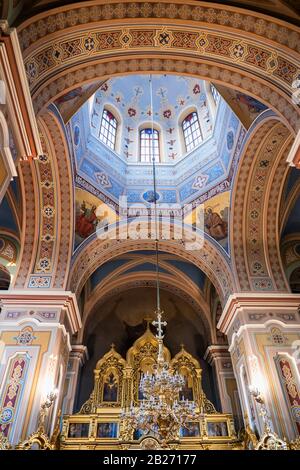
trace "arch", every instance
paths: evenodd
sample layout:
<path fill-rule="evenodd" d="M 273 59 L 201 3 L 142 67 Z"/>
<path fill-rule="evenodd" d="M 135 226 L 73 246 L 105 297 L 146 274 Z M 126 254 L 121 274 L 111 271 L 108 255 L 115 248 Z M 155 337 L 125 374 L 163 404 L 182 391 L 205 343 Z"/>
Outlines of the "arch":
<path fill-rule="evenodd" d="M 20 178 L 23 197 L 23 227 L 21 242 L 20 266 L 14 282 L 14 287 L 19 288 L 29 287 L 34 288 L 38 287 L 49 288 L 65 288 L 71 257 L 73 238 L 73 187 L 71 165 L 67 141 L 63 131 L 62 123 L 53 111 L 47 111 L 40 116 L 38 121 L 44 154 L 39 157 L 37 164 L 30 162 L 20 162 Z"/>
<path fill-rule="evenodd" d="M 149 239 L 127 239 L 127 229 L 126 224 L 120 224 L 119 229 L 119 238 L 115 240 L 115 227 L 110 227 L 106 234 L 106 239 L 102 240 L 93 235 L 84 243 L 74 259 L 68 283 L 68 287 L 79 296 L 83 286 L 92 273 L 99 267 L 106 262 L 122 254 L 133 251 L 142 250 L 155 250 L 155 240 Z M 179 229 L 181 234 L 181 228 L 178 224 L 174 223 L 174 229 L 175 231 L 174 240 L 163 240 L 159 242 L 159 249 L 168 253 L 172 253 L 190 262 L 200 268 L 210 279 L 215 286 L 223 304 L 226 299 L 236 289 L 234 278 L 230 269 L 228 260 L 215 246 L 212 241 L 205 239 L 199 234 L 196 235 L 201 241 L 202 249 L 194 250 L 186 250 L 182 236 L 178 237 Z M 187 240 L 195 240 L 195 233 L 190 229 L 186 229 L 185 236 Z M 162 221 L 162 226 L 166 231 L 169 227 Z"/>
<path fill-rule="evenodd" d="M 179 0 L 146 3 L 129 1 L 121 5 L 114 3 L 108 4 L 104 1 L 90 1 L 84 8 L 80 3 L 56 8 L 32 17 L 21 24 L 18 29 L 31 91 L 38 112 L 55 98 L 83 83 L 91 82 L 100 77 L 139 72 L 170 73 L 186 73 L 237 89 L 251 95 L 277 111 L 291 129 L 297 129 L 299 122 L 299 112 L 292 100 L 292 85 L 297 75 L 297 53 L 300 41 L 298 28 L 283 21 L 261 14 L 225 5 L 208 5 L 190 1 L 183 6 Z"/>
<path fill-rule="evenodd" d="M 84 313 L 83 326 L 78 337 L 78 341 L 81 341 L 84 335 L 86 327 L 94 311 L 113 296 L 137 287 L 142 288 L 156 288 L 156 280 L 155 273 L 143 272 L 128 275 L 120 280 L 116 280 L 112 283 L 104 288 L 98 286 L 89 298 Z M 186 301 L 193 309 L 205 327 L 205 333 L 210 340 L 214 341 L 215 335 L 212 326 L 212 322 L 209 309 L 200 293 L 192 289 L 185 285 L 185 286 L 173 277 L 161 273 L 160 280 L 160 285 L 161 289 L 176 295 Z M 196 327 L 197 317 L 190 319 Z"/>
<path fill-rule="evenodd" d="M 141 287 L 155 287 L 156 283 L 156 273 L 151 271 L 138 271 L 128 274 L 127 271 L 137 267 L 146 261 L 142 258 L 134 259 L 115 269 L 109 274 L 92 290 L 86 303 L 83 318 L 83 330 L 89 316 L 94 309 L 96 305 L 100 304 L 115 294 L 130 288 Z M 212 329 L 212 321 L 210 313 L 210 309 L 199 287 L 186 275 L 163 259 L 161 254 L 159 266 L 169 272 L 164 272 L 160 273 L 160 281 L 161 287 L 180 296 L 190 304 L 194 310 L 198 311 L 201 317 L 205 320 L 207 329 L 209 335 Z M 151 263 L 151 256 L 147 256 L 147 263 Z M 152 262 L 155 265 L 157 257 L 153 256 Z"/>
<path fill-rule="evenodd" d="M 233 264 L 235 268 L 240 291 L 254 290 L 273 291 L 288 291 L 288 287 L 281 261 L 278 232 L 279 228 L 280 193 L 281 193 L 288 168 L 286 164 L 286 159 L 291 145 L 292 137 L 287 127 L 276 117 L 269 116 L 258 123 L 253 128 L 244 147 L 235 178 L 232 196 L 232 211 L 230 217 L 230 242 L 233 249 Z"/>
<path fill-rule="evenodd" d="M 122 5 L 93 0 L 83 7 L 79 4 L 65 5 L 29 18 L 17 28 L 36 112 L 44 119 L 50 113 L 45 113 L 46 106 L 54 100 L 79 86 L 118 75 L 142 73 L 166 73 L 196 76 L 240 91 L 256 98 L 279 114 L 283 126 L 293 135 L 299 127 L 299 110 L 292 100 L 293 84 L 298 68 L 299 31 L 296 27 L 281 20 L 229 6 L 200 4 L 190 1 L 184 5 L 176 0 L 170 3 L 165 0 L 148 3 L 128 1 Z M 272 212 L 272 203 L 265 205 L 270 227 L 264 226 L 264 231 L 270 238 L 263 248 L 271 252 L 265 258 L 268 273 L 273 265 L 276 271 L 275 277 L 256 279 L 246 269 L 249 247 L 245 256 L 243 252 L 247 231 L 242 231 L 244 238 L 234 245 L 235 267 L 238 271 L 236 275 L 241 290 L 249 290 L 271 286 L 267 278 L 271 279 L 272 287 L 286 290 L 287 284 L 282 273 L 281 263 L 276 254 L 277 242 L 271 217 L 278 218 L 276 210 Z M 28 273 L 32 273 L 35 260 L 28 259 L 35 251 L 34 229 L 32 221 L 37 224 L 39 208 L 33 206 L 32 188 L 35 175 L 25 168 L 28 202 L 26 225 L 26 248 L 19 273 L 18 287 L 27 286 L 29 278 Z M 62 259 L 59 265 L 66 280 L 68 272 L 66 259 L 70 259 L 72 222 L 68 227 L 68 242 L 65 237 L 65 250 L 59 250 Z M 285 162 L 282 154 L 280 168 L 269 173 L 279 182 Z M 71 170 L 68 163 L 62 168 L 71 180 Z M 232 218 L 231 230 L 236 226 L 236 213 Z M 258 145 L 257 133 L 253 131 L 252 135 Z M 255 150 L 249 139 L 246 146 Z M 242 269 L 244 265 L 246 274 L 243 279 Z M 240 216 L 238 224 L 242 227 L 243 222 Z M 274 189 L 269 188 L 275 198 Z M 58 124 L 59 133 L 63 133 Z M 77 267 L 77 257 L 74 262 Z"/>

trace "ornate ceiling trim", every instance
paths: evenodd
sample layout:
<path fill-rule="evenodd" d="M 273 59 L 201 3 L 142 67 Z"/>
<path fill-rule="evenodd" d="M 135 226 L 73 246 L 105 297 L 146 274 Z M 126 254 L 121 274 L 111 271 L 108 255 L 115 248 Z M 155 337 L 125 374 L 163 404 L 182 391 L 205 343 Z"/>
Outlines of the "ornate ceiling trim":
<path fill-rule="evenodd" d="M 19 162 L 19 173 L 23 205 L 22 216 L 22 227 L 20 245 L 21 249 L 19 257 L 18 270 L 16 275 L 12 283 L 12 287 L 17 288 L 26 288 L 29 280 L 29 275 L 32 271 L 35 260 L 35 255 L 37 248 L 38 238 L 35 233 L 38 233 L 38 221 L 39 215 L 38 210 L 39 208 L 36 203 L 38 199 L 38 189 L 36 183 L 36 179 L 34 162 L 28 160 Z"/>
<path fill-rule="evenodd" d="M 200 4 L 194 1 L 184 5 L 177 2 L 148 2 L 136 1 L 110 4 L 95 2 L 66 6 L 40 14 L 21 24 L 18 31 L 31 90 L 37 112 L 60 95 L 82 84 L 120 74 L 141 72 L 176 73 L 195 75 L 238 89 L 255 97 L 280 113 L 291 127 L 296 129 L 299 122 L 299 112 L 292 100 L 293 84 L 299 70 L 300 32 L 296 26 L 259 14 L 228 6 Z"/>
<path fill-rule="evenodd" d="M 231 232 L 230 237 L 233 248 L 234 260 L 239 284 L 241 291 L 287 291 L 288 289 L 280 258 L 279 240 L 277 235 L 279 222 L 278 218 L 280 202 L 280 196 L 287 169 L 286 164 L 286 158 L 291 142 L 291 135 L 286 127 L 275 119 L 268 119 L 256 129 L 246 145 L 244 153 L 241 159 L 233 191 L 233 208 L 231 218 Z"/>
<path fill-rule="evenodd" d="M 76 256 L 70 272 L 69 283 L 69 288 L 78 295 L 79 295 L 84 285 L 92 273 L 98 268 L 106 262 L 130 251 L 145 250 L 155 250 L 155 242 L 151 239 L 145 239 L 127 240 L 126 234 L 119 231 L 119 239 L 109 239 L 112 228 L 107 233 L 107 240 L 102 240 L 95 237 L 91 239 Z M 212 243 L 205 239 L 201 250 L 194 251 L 188 250 L 184 247 L 184 242 L 178 238 L 174 240 L 160 241 L 160 250 L 173 254 L 195 265 L 204 272 L 215 286 L 221 300 L 224 302 L 230 293 L 235 291 L 235 284 L 230 267 L 226 259 Z M 188 235 L 194 240 L 195 233 L 191 231 Z"/>
<path fill-rule="evenodd" d="M 288 137 L 283 144 L 275 162 L 273 172 L 272 178 L 269 182 L 265 202 L 267 209 L 266 225 L 265 229 L 267 244 L 267 259 L 270 271 L 273 277 L 276 290 L 281 291 L 290 291 L 289 283 L 285 274 L 284 268 L 281 255 L 280 244 L 280 209 L 281 199 L 283 192 L 284 184 L 288 174 L 289 169 L 287 166 L 286 162 L 292 143 L 293 139 L 291 135 L 288 135 Z"/>
<path fill-rule="evenodd" d="M 62 129 L 56 117 L 52 113 L 46 112 L 39 120 L 40 136 L 44 153 L 34 162 L 27 162 L 21 163 L 21 177 L 24 200 L 24 221 L 21 245 L 25 244 L 20 257 L 20 266 L 15 283 L 15 287 L 44 288 L 65 288 L 71 260 L 73 233 L 73 190 L 72 175 L 67 145 Z"/>
<path fill-rule="evenodd" d="M 66 137 L 62 129 L 62 124 L 52 112 L 47 112 L 42 117 L 47 128 L 49 139 L 53 149 L 53 160 L 55 164 L 55 172 L 57 181 L 57 185 L 59 189 L 58 196 L 58 202 L 59 206 L 58 215 L 58 222 L 60 229 L 60 237 L 56 252 L 54 264 L 55 268 L 53 282 L 53 288 L 65 288 L 66 286 L 69 268 L 73 249 L 74 203 L 72 172 L 67 141 Z"/>
<path fill-rule="evenodd" d="M 108 22 L 110 24 L 114 21 L 118 22 L 126 20 L 139 19 L 139 23 L 150 18 L 165 19 L 180 23 L 188 21 L 196 25 L 202 24 L 217 25 L 223 28 L 230 27 L 243 30 L 260 36 L 262 40 L 268 39 L 274 40 L 283 45 L 298 50 L 299 44 L 297 34 L 290 36 L 291 33 L 296 33 L 300 30 L 295 26 L 279 19 L 262 14 L 258 12 L 234 7 L 230 5 L 214 4 L 195 1 L 189 1 L 184 4 L 179 0 L 167 1 L 169 0 L 149 1 L 138 0 L 134 2 L 127 0 L 121 2 L 113 1 L 109 3 L 105 0 L 96 0 L 83 3 L 65 5 L 39 14 L 26 20 L 17 29 L 24 34 L 24 40 L 27 47 L 38 40 L 65 29 L 88 23 Z"/>

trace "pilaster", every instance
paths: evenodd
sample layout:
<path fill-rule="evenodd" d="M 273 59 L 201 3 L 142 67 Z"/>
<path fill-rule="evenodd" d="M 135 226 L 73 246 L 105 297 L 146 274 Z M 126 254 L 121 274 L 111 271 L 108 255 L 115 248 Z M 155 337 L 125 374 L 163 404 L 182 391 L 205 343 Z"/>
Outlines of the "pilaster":
<path fill-rule="evenodd" d="M 62 414 L 72 414 L 73 412 L 74 404 L 78 382 L 79 375 L 81 368 L 89 358 L 88 353 L 87 347 L 83 345 L 76 344 L 73 345 L 69 356 L 69 360 L 67 369 L 65 385 L 65 394 L 63 399 L 62 410 Z"/>
<path fill-rule="evenodd" d="M 71 292 L 59 291 L 12 291 L 0 291 L 0 385 L 0 428 L 12 444 L 16 444 L 36 430 L 40 407 L 50 393 L 55 391 L 56 397 L 48 416 L 47 429 L 50 433 L 56 420 L 56 416 L 61 404 L 69 354 L 71 350 L 70 338 L 81 328 L 81 321 L 76 298 Z"/>
<path fill-rule="evenodd" d="M 263 429 L 262 419 L 259 414 L 260 406 L 253 398 L 251 392 L 253 388 L 259 391 L 264 400 L 274 431 L 282 437 L 286 437 L 291 440 L 298 436 L 300 429 L 300 357 L 299 353 L 300 337 L 300 321 L 299 312 L 300 294 L 271 294 L 251 293 L 249 294 L 237 294 L 230 296 L 217 326 L 221 331 L 227 335 L 234 373 L 237 381 L 243 412 L 248 414 L 252 428 L 262 433 Z"/>

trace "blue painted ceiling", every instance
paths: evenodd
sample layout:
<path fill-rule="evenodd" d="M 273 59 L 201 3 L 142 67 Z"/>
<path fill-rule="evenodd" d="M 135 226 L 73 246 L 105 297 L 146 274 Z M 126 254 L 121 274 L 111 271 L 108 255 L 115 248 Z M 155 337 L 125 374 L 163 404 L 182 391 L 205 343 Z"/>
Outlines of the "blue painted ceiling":
<path fill-rule="evenodd" d="M 91 114 L 90 122 L 92 135 L 98 138 L 101 119 L 104 107 L 111 106 L 111 110 L 121 124 L 121 143 L 118 153 L 129 162 L 135 162 L 138 151 L 137 135 L 141 126 L 151 126 L 153 116 L 153 124 L 161 131 L 163 144 L 163 160 L 170 163 L 181 157 L 184 152 L 180 140 L 180 134 L 178 130 L 178 124 L 188 114 L 191 107 L 197 110 L 201 124 L 204 140 L 212 135 L 213 123 L 212 114 L 209 108 L 205 82 L 200 79 L 171 75 L 128 75 L 109 80 L 103 84 L 95 94 Z"/>
<path fill-rule="evenodd" d="M 221 97 L 216 107 L 211 94 L 209 83 L 195 78 L 164 75 L 153 75 L 153 97 L 154 123 L 161 131 L 162 149 L 162 161 L 156 165 L 157 190 L 160 203 L 173 203 L 182 204 L 190 202 L 217 187 L 222 191 L 229 189 L 230 183 L 228 179 L 233 161 L 237 159 L 241 145 L 244 130 L 238 119 L 226 102 Z M 149 90 L 149 75 L 130 75 L 125 77 L 114 78 L 105 82 L 95 94 L 77 113 L 69 123 L 69 131 L 74 153 L 75 173 L 81 178 L 79 186 L 88 190 L 92 187 L 111 199 L 114 203 L 118 203 L 120 196 L 126 195 L 129 204 L 145 203 L 145 194 L 153 189 L 153 172 L 151 162 L 146 164 L 139 161 L 139 130 L 141 125 L 150 125 L 152 116 L 149 116 L 150 97 Z M 185 150 L 181 127 L 182 119 L 193 109 L 197 110 L 205 139 L 200 145 L 187 154 Z M 120 130 L 118 139 L 119 151 L 113 151 L 98 139 L 102 114 L 105 106 L 114 111 L 120 122 Z"/>
<path fill-rule="evenodd" d="M 296 233 L 300 233 L 300 197 L 298 197 L 289 215 L 282 234 L 282 238 L 290 234 Z"/>
<path fill-rule="evenodd" d="M 154 272 L 156 268 L 154 255 L 156 253 L 152 251 L 137 251 L 133 252 L 130 252 L 123 256 L 121 256 L 114 260 L 108 262 L 99 267 L 92 275 L 90 279 L 92 291 L 101 281 L 105 280 L 108 275 L 113 274 L 115 270 L 121 267 L 125 268 L 122 274 L 118 274 L 118 276 L 127 275 L 128 273 L 147 272 Z M 200 290 L 204 290 L 206 275 L 198 268 L 194 265 L 166 252 L 159 252 L 159 270 L 161 273 L 172 274 L 172 267 L 176 268 L 183 274 L 187 276 Z M 128 265 L 128 270 L 125 265 L 133 261 L 139 261 L 134 267 Z M 165 266 L 161 266 L 163 262 Z M 170 270 L 168 269 L 168 265 L 170 266 Z"/>
<path fill-rule="evenodd" d="M 3 229 L 7 229 L 12 232 L 18 234 L 18 228 L 15 217 L 12 210 L 7 198 L 8 197 L 4 197 L 0 206 L 0 230 Z"/>

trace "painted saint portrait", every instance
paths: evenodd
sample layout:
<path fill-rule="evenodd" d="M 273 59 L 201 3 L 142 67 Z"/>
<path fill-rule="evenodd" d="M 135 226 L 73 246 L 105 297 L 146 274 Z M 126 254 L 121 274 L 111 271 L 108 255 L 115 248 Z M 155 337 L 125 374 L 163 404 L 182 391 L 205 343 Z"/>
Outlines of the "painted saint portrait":
<path fill-rule="evenodd" d="M 184 378 L 185 378 L 185 382 L 183 387 L 182 388 L 179 393 L 179 400 L 187 400 L 192 401 L 194 400 L 193 391 L 192 382 L 191 378 L 185 375 Z"/>
<path fill-rule="evenodd" d="M 75 246 L 77 246 L 84 240 L 94 233 L 96 232 L 99 237 L 106 236 L 109 224 L 114 224 L 117 219 L 115 211 L 109 206 L 98 199 L 98 198 L 84 190 L 76 188 L 75 226 Z"/>
<path fill-rule="evenodd" d="M 206 201 L 186 216 L 185 223 L 193 225 L 196 223 L 201 225 L 206 233 L 220 244 L 224 249 L 228 251 L 229 216 L 230 192 L 228 191 L 217 195 Z"/>
<path fill-rule="evenodd" d="M 185 427 L 181 427 L 180 430 L 180 437 L 196 437 L 200 435 L 200 431 L 199 424 L 198 422 L 188 422 Z"/>
<path fill-rule="evenodd" d="M 149 436 L 155 437 L 156 436 L 158 432 L 158 428 L 155 424 L 152 430 L 147 430 L 139 428 L 134 430 L 133 437 L 134 440 L 138 440 L 146 435 Z"/>
<path fill-rule="evenodd" d="M 70 423 L 69 427 L 68 436 L 68 437 L 73 438 L 87 438 L 89 434 L 89 423 Z"/>
<path fill-rule="evenodd" d="M 227 422 L 207 422 L 207 432 L 208 436 L 221 437 L 228 436 L 228 431 Z"/>
<path fill-rule="evenodd" d="M 118 381 L 114 374 L 111 372 L 106 378 L 103 387 L 103 402 L 117 402 L 118 400 Z"/>
<path fill-rule="evenodd" d="M 100 438 L 117 438 L 118 436 L 118 423 L 114 422 L 106 422 L 104 423 L 99 423 L 97 427 L 97 437 Z"/>
<path fill-rule="evenodd" d="M 76 218 L 76 232 L 81 238 L 86 238 L 94 232 L 96 228 L 97 222 L 96 210 L 96 206 L 92 204 L 91 208 L 87 207 L 86 201 L 83 201 L 80 207 L 80 212 Z"/>
<path fill-rule="evenodd" d="M 204 213 L 204 225 L 208 232 L 212 237 L 218 241 L 223 239 L 227 237 L 228 231 L 228 224 L 226 220 L 220 215 L 224 215 L 223 214 L 216 212 L 209 206 Z"/>

